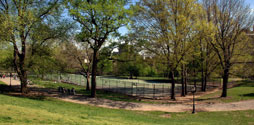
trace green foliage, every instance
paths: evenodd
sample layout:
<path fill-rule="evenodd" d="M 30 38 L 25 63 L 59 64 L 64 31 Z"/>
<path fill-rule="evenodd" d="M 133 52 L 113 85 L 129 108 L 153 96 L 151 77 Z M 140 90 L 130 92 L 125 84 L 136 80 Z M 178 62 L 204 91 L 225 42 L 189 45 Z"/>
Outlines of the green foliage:
<path fill-rule="evenodd" d="M 114 53 L 114 55 L 112 56 L 114 63 L 114 74 L 118 76 L 120 75 L 124 76 L 123 75 L 129 76 L 131 78 L 133 78 L 133 76 L 137 77 L 138 76 L 145 76 L 146 74 L 145 69 L 147 66 L 146 62 L 140 54 L 141 49 L 138 48 L 132 41 L 127 38 L 123 39 L 124 43 L 119 44 L 118 47 L 118 52 Z"/>
<path fill-rule="evenodd" d="M 133 26 L 136 30 L 134 33 L 138 35 L 139 41 L 143 43 L 144 48 L 151 52 L 159 57 L 157 63 L 164 64 L 164 67 L 167 67 L 167 72 L 171 71 L 169 70 L 175 71 L 178 69 L 180 62 L 184 63 L 184 58 L 188 58 L 185 56 L 192 56 L 187 53 L 192 53 L 197 43 L 195 39 L 197 32 L 195 29 L 196 24 L 199 19 L 198 17 L 202 11 L 201 6 L 194 0 L 189 0 L 167 1 L 157 1 L 143 0 L 138 4 L 137 9 L 137 15 L 133 18 L 134 22 Z"/>
<path fill-rule="evenodd" d="M 118 43 L 110 41 L 108 42 L 109 44 L 108 46 L 104 46 L 101 50 L 99 54 L 99 58 L 98 69 L 100 75 L 103 75 L 112 74 L 113 70 L 113 62 L 111 58 L 112 53 L 114 50 L 117 44 Z"/>
<path fill-rule="evenodd" d="M 13 53 L 12 53 L 13 51 L 11 45 L 10 45 L 7 43 L 0 43 L 0 69 L 4 69 L 7 70 L 13 67 Z"/>
<path fill-rule="evenodd" d="M 126 3 L 128 2 L 125 0 L 96 0 L 92 1 L 82 0 L 71 0 L 66 3 L 66 6 L 69 10 L 70 15 L 79 23 L 80 23 L 82 28 L 81 31 L 77 37 L 80 41 L 89 42 L 92 40 L 96 42 L 91 46 L 95 49 L 99 49 L 111 33 L 117 32 L 117 28 L 118 29 L 123 26 L 128 24 L 129 20 L 128 17 L 131 12 L 130 10 L 125 8 Z"/>
<path fill-rule="evenodd" d="M 47 20 L 47 21 L 51 20 L 54 14 L 58 14 L 59 15 L 61 8 L 60 4 L 61 3 L 56 0 L 48 1 L 37 1 L 37 2 L 30 0 L 24 0 L 18 1 L 14 0 L 16 1 L 11 1 L 3 2 L 1 5 L 2 10 L 0 12 L 2 16 L 0 17 L 2 21 L 1 20 L 0 26 L 1 24 L 0 38 L 5 41 L 12 42 L 17 42 L 12 40 L 19 36 L 12 36 L 10 35 L 20 34 L 18 33 L 22 32 L 26 33 L 23 35 L 28 35 L 37 24 Z M 18 4 L 19 6 L 15 5 Z"/>

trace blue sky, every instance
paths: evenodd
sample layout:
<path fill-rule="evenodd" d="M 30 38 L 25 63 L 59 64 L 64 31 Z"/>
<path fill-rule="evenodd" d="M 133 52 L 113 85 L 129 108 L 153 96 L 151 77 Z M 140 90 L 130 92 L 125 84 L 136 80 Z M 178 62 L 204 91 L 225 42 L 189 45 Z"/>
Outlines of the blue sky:
<path fill-rule="evenodd" d="M 253 10 L 254 8 L 254 0 L 246 0 L 246 3 L 251 5 L 250 6 Z"/>
<path fill-rule="evenodd" d="M 245 0 L 246 4 L 250 5 L 250 9 L 251 7 L 254 11 L 254 0 Z M 126 34 L 128 31 L 126 27 L 121 27 L 119 30 L 120 33 L 122 34 Z M 132 2 L 138 1 L 136 0 L 132 0 Z"/>

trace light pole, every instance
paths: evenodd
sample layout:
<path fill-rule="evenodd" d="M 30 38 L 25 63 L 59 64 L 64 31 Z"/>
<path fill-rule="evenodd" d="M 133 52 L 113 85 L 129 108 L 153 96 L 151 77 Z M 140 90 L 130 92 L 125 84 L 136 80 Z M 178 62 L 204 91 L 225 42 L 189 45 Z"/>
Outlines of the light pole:
<path fill-rule="evenodd" d="M 195 85 L 192 89 L 193 97 L 193 107 L 192 114 L 195 114 L 195 97 L 196 87 Z"/>

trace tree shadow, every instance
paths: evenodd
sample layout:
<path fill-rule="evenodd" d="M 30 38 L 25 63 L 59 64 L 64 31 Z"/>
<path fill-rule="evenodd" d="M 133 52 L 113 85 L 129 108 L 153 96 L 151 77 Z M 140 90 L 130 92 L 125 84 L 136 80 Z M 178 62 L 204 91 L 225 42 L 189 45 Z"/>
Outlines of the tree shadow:
<path fill-rule="evenodd" d="M 243 80 L 245 81 L 241 81 L 241 83 L 236 87 L 254 87 L 254 81 L 250 80 Z"/>
<path fill-rule="evenodd" d="M 109 99 L 95 98 L 91 98 L 86 96 L 80 95 L 66 95 L 64 96 L 60 96 L 60 98 L 65 99 L 71 99 L 73 103 L 74 102 L 88 104 L 93 104 L 91 105 L 99 106 L 115 108 L 125 109 L 129 109 L 137 107 L 141 106 L 140 105 L 130 102 L 117 101 L 107 100 Z"/>
<path fill-rule="evenodd" d="M 0 85 L 0 93 L 4 95 L 16 97 L 22 98 L 26 98 L 30 99 L 43 101 L 47 99 L 47 96 L 45 94 L 38 92 L 36 92 L 31 89 L 34 89 L 29 87 L 28 89 L 29 93 L 23 94 L 20 92 L 20 86 L 18 85 L 11 86 L 7 85 Z"/>
<path fill-rule="evenodd" d="M 223 97 L 209 97 L 211 98 L 199 99 L 201 98 L 197 98 L 194 100 L 199 101 L 215 101 L 222 98 Z"/>
<path fill-rule="evenodd" d="M 250 97 L 254 97 L 254 93 L 250 93 L 246 94 L 242 94 L 241 96 Z"/>
<path fill-rule="evenodd" d="M 0 93 L 14 92 L 19 92 L 20 90 L 20 86 L 16 85 L 15 86 L 11 86 L 3 84 L 1 84 L 0 87 Z"/>

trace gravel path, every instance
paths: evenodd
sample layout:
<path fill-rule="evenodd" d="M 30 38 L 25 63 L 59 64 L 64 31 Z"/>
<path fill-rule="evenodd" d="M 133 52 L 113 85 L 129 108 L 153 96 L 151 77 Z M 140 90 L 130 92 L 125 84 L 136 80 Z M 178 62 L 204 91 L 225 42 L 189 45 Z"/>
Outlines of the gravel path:
<path fill-rule="evenodd" d="M 134 110 L 141 111 L 153 111 L 174 112 L 182 112 L 191 111 L 192 109 L 192 105 L 191 103 L 187 104 L 154 104 L 138 103 L 128 102 L 118 101 L 114 101 L 106 99 L 96 98 L 91 98 L 85 97 L 81 95 L 77 95 L 73 96 L 63 95 L 55 91 L 52 91 L 46 94 L 46 95 L 65 101 L 70 102 L 95 106 L 107 108 L 120 109 Z M 200 100 L 196 106 L 196 110 L 199 111 L 227 111 L 248 110 L 254 110 L 254 100 L 248 100 L 246 101 L 235 102 L 229 103 L 217 103 L 213 104 L 205 103 L 200 103 Z M 0 79 L 2 81 L 9 85 L 10 81 L 10 78 L 6 78 L 4 79 Z M 12 85 L 20 85 L 20 82 L 17 80 L 12 80 Z M 184 98 L 190 99 L 191 97 L 192 96 L 188 96 Z"/>

